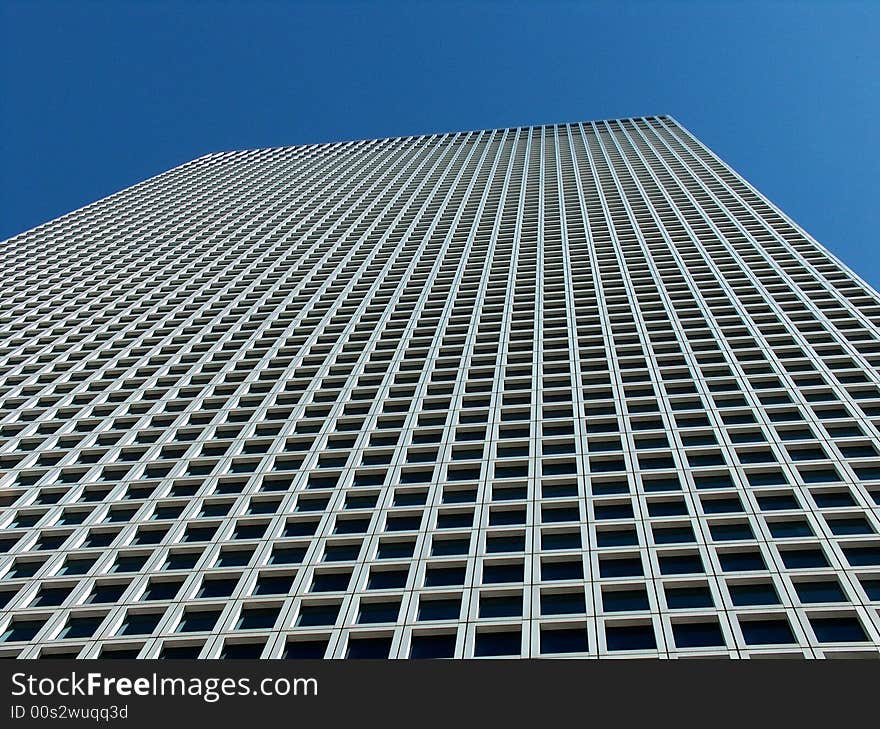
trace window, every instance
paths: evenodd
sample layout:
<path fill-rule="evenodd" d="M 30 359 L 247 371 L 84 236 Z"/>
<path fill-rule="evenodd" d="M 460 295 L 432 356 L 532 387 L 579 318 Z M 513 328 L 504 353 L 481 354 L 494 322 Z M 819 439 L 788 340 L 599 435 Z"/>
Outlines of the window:
<path fill-rule="evenodd" d="M 400 610 L 400 601 L 389 601 L 385 602 L 361 602 L 358 620 L 359 623 L 383 623 L 396 621 Z"/>
<path fill-rule="evenodd" d="M 183 582 L 167 581 L 153 581 L 150 582 L 141 599 L 146 601 L 155 600 L 171 600 L 176 596 Z"/>
<path fill-rule="evenodd" d="M 94 634 L 104 619 L 104 615 L 98 616 L 71 616 L 58 637 L 62 639 L 79 638 L 89 638 Z"/>
<path fill-rule="evenodd" d="M 664 589 L 667 606 L 671 609 L 679 609 L 702 608 L 714 607 L 714 602 L 710 590 L 706 586 L 678 587 L 668 586 Z"/>
<path fill-rule="evenodd" d="M 279 612 L 279 608 L 275 607 L 246 607 L 241 610 L 239 618 L 236 624 L 236 630 L 265 629 L 269 629 L 273 627 L 277 619 Z"/>
<path fill-rule="evenodd" d="M 329 626 L 335 623 L 339 612 L 340 604 L 304 604 L 300 609 L 297 625 L 302 626 Z"/>
<path fill-rule="evenodd" d="M 588 652 L 588 642 L 586 630 L 582 628 L 558 628 L 542 627 L 540 634 L 540 649 L 542 654 L 579 653 Z"/>
<path fill-rule="evenodd" d="M 867 636 L 859 621 L 856 617 L 811 617 L 810 624 L 817 638 L 820 643 L 863 642 L 868 640 Z"/>
<path fill-rule="evenodd" d="M 45 619 L 12 619 L 0 637 L 0 642 L 30 641 L 34 639 L 45 622 Z"/>
<path fill-rule="evenodd" d="M 679 623 L 673 623 L 672 628 L 676 647 L 682 648 L 725 646 L 725 642 L 718 620 L 706 621 Z"/>
<path fill-rule="evenodd" d="M 409 657 L 413 659 L 426 659 L 451 658 L 455 656 L 456 638 L 454 633 L 450 634 L 437 634 L 413 635 L 411 642 L 410 653 Z"/>
<path fill-rule="evenodd" d="M 546 615 L 569 614 L 584 613 L 586 610 L 585 595 L 581 592 L 549 593 L 542 593 L 540 600 L 541 615 Z"/>
<path fill-rule="evenodd" d="M 509 630 L 494 632 L 477 632 L 475 639 L 474 656 L 479 657 L 514 655 L 520 655 L 521 647 L 521 634 L 519 630 Z"/>
<path fill-rule="evenodd" d="M 747 620 L 740 618 L 740 626 L 747 645 L 784 644 L 795 643 L 794 636 L 788 622 L 785 618 L 773 619 L 751 619 Z"/>
<path fill-rule="evenodd" d="M 847 602 L 847 598 L 839 584 L 836 580 L 823 580 L 821 581 L 799 582 L 794 583 L 796 591 L 801 602 L 806 603 L 814 603 Z"/>
<path fill-rule="evenodd" d="M 203 610 L 199 611 L 191 610 L 183 612 L 183 616 L 177 628 L 177 632 L 188 632 L 209 631 L 213 629 L 220 616 L 221 610 Z"/>
<path fill-rule="evenodd" d="M 613 625 L 605 624 L 605 634 L 606 646 L 609 651 L 626 651 L 651 650 L 656 648 L 656 640 L 652 626 L 639 624 L 633 625 Z"/>
<path fill-rule="evenodd" d="M 779 604 L 779 599 L 776 591 L 772 583 L 768 582 L 755 583 L 733 584 L 728 586 L 733 604 L 737 606 L 768 605 Z"/>
<path fill-rule="evenodd" d="M 129 613 L 124 620 L 122 625 L 118 633 L 120 635 L 148 635 L 153 633 L 158 626 L 164 614 L 165 613 Z"/>
<path fill-rule="evenodd" d="M 285 659 L 319 659 L 324 658 L 329 641 L 326 639 L 303 639 L 301 640 L 291 640 L 286 644 L 284 656 Z"/>
<path fill-rule="evenodd" d="M 263 642 L 255 643 L 231 643 L 227 641 L 224 646 L 220 657 L 224 659 L 259 659 L 265 646 Z"/>
<path fill-rule="evenodd" d="M 497 596 L 484 594 L 480 596 L 479 607 L 479 618 L 486 618 L 511 617 L 521 617 L 522 613 L 522 597 L 518 595 L 514 596 L 505 595 Z"/>
<path fill-rule="evenodd" d="M 638 589 L 603 590 L 602 595 L 602 604 L 604 612 L 638 611 L 650 609 L 650 605 L 647 592 L 644 588 Z"/>
<path fill-rule="evenodd" d="M 95 585 L 87 601 L 89 604 L 110 603 L 114 603 L 120 600 L 122 596 L 128 587 L 128 583 L 120 583 L 100 584 Z"/>
<path fill-rule="evenodd" d="M 353 659 L 381 659 L 388 658 L 391 647 L 391 637 L 353 637 L 349 639 L 346 658 Z"/>
<path fill-rule="evenodd" d="M 448 620 L 457 620 L 461 610 L 461 603 L 460 598 L 428 598 L 423 596 L 419 601 L 418 620 L 423 621 Z"/>

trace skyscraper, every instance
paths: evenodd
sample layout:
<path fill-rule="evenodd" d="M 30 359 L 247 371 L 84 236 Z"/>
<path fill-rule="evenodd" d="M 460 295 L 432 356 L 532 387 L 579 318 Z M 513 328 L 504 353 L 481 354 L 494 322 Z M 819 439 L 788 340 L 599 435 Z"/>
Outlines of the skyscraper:
<path fill-rule="evenodd" d="M 875 292 L 670 117 L 653 117 L 209 154 L 2 243 L 3 284 L 0 447 L 0 656 L 152 657 L 801 656 L 880 654 L 880 300 Z"/>

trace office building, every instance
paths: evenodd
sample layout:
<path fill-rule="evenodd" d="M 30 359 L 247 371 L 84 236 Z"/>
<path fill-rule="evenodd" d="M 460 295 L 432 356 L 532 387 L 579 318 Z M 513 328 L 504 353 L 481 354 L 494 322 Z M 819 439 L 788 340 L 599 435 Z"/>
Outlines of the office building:
<path fill-rule="evenodd" d="M 0 657 L 659 657 L 880 656 L 880 304 L 878 294 L 670 117 L 662 116 L 209 154 L 1 243 L 4 288 L 0 336 Z"/>

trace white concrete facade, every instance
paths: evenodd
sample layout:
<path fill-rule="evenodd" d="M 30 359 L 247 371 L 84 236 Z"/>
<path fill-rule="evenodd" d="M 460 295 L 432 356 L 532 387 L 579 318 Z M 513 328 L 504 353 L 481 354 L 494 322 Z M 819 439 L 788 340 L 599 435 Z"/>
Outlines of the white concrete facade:
<path fill-rule="evenodd" d="M 878 656 L 880 646 L 880 297 L 669 116 L 211 154 L 1 243 L 4 290 L 0 329 L 0 657 L 510 657 Z"/>

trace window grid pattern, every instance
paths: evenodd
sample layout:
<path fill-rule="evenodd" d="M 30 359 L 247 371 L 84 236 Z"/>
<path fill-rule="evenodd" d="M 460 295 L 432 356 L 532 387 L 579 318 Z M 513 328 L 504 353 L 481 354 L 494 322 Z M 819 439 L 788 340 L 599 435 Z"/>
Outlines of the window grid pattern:
<path fill-rule="evenodd" d="M 270 658 L 877 656 L 880 649 L 880 302 L 879 295 L 671 118 L 663 116 L 210 154 L 1 243 L 4 292 L 0 331 L 0 656 Z"/>

